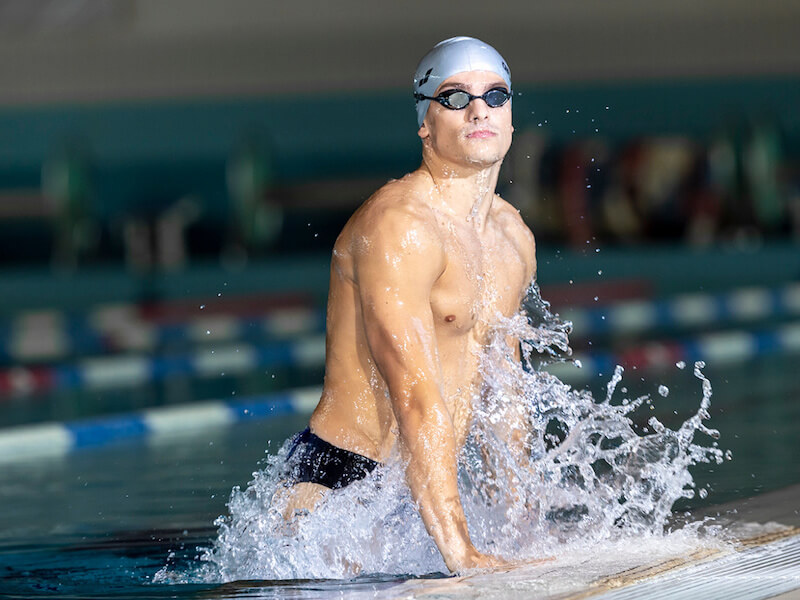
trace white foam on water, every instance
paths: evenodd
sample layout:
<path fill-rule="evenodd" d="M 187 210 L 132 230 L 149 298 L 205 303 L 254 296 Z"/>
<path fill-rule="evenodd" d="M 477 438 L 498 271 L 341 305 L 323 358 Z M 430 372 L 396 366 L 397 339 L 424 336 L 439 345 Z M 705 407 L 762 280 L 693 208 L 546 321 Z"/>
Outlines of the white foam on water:
<path fill-rule="evenodd" d="M 702 397 L 697 411 L 674 431 L 651 416 L 644 427 L 631 418 L 648 397 L 618 398 L 617 387 L 624 374 L 619 366 L 608 383 L 606 398 L 596 399 L 588 391 L 574 389 L 540 367 L 548 360 L 568 360 L 570 324 L 553 315 L 533 285 L 519 315 L 498 320 L 481 360 L 484 387 L 474 402 L 474 418 L 467 444 L 459 458 L 459 487 L 472 539 L 480 550 L 519 560 L 549 555 L 557 559 L 527 573 L 531 582 L 545 572 L 561 573 L 565 587 L 608 571 L 610 561 L 621 567 L 646 552 L 655 557 L 687 551 L 712 541 L 700 541 L 698 525 L 667 533 L 667 521 L 675 501 L 695 494 L 690 465 L 724 459 L 721 449 L 703 445 L 720 434 L 706 426 L 712 390 L 698 363 L 693 370 L 701 385 Z M 327 494 L 315 511 L 286 522 L 282 515 L 280 474 L 287 443 L 277 455 L 267 459 L 245 491 L 234 487 L 229 503 L 229 515 L 218 519 L 219 534 L 213 545 L 203 551 L 200 564 L 189 573 L 175 573 L 164 567 L 154 581 L 223 581 L 325 578 L 348 579 L 360 574 L 393 574 L 413 576 L 448 571 L 424 526 L 405 482 L 399 452 L 361 481 Z M 521 340 L 522 363 L 514 359 L 507 336 Z"/>

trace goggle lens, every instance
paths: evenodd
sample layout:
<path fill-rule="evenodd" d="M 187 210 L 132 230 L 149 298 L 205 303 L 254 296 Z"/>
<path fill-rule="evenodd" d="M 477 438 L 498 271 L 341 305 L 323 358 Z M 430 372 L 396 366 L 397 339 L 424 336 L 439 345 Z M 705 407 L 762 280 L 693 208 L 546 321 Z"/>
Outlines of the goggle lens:
<path fill-rule="evenodd" d="M 493 108 L 501 106 L 507 102 L 510 97 L 510 94 L 504 90 L 498 89 L 492 89 L 484 94 L 484 99 L 488 106 Z"/>
<path fill-rule="evenodd" d="M 471 100 L 470 94 L 466 92 L 457 90 L 450 92 L 446 92 L 440 95 L 444 101 L 444 106 L 455 109 L 462 109 L 466 107 Z"/>

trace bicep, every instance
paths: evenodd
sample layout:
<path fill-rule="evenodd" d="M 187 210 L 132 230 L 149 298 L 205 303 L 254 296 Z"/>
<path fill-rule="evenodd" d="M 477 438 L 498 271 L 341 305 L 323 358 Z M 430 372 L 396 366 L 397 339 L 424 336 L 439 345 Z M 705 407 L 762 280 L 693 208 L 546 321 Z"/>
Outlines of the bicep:
<path fill-rule="evenodd" d="M 423 381 L 437 378 L 439 369 L 432 312 L 430 304 L 431 291 L 443 268 L 436 242 L 423 227 L 411 220 L 404 229 L 397 230 L 402 223 L 395 223 L 374 235 L 366 251 L 359 254 L 356 260 L 356 275 L 364 327 L 371 355 L 393 394 L 413 381 Z M 416 239 L 416 245 L 405 243 L 409 237 Z"/>

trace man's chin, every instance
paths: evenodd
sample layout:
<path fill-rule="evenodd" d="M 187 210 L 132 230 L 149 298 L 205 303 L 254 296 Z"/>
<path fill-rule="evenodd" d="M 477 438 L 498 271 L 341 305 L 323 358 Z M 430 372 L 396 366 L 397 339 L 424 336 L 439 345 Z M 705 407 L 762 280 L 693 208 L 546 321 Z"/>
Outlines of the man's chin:
<path fill-rule="evenodd" d="M 474 153 L 465 155 L 464 159 L 466 163 L 474 167 L 488 168 L 495 165 L 503 160 L 503 155 L 496 152 L 490 153 Z"/>

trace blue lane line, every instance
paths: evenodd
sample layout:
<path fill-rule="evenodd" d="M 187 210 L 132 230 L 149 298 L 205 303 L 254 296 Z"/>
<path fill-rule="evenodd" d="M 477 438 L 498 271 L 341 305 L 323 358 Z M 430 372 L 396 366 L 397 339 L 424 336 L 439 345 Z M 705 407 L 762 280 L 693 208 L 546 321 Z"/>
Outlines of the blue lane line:
<path fill-rule="evenodd" d="M 230 426 L 238 422 L 265 420 L 293 414 L 308 414 L 311 401 L 318 397 L 321 390 L 314 388 L 308 388 L 227 401 L 212 401 L 162 407 L 134 413 L 95 418 L 66 423 L 51 423 L 0 429 L 0 464 L 21 460 L 51 456 L 62 456 L 79 450 L 100 448 L 124 441 L 143 440 L 164 433 L 169 434 Z M 162 424 L 168 420 L 168 429 Z"/>
<path fill-rule="evenodd" d="M 120 416 L 101 418 L 64 425 L 73 438 L 73 449 L 104 446 L 112 442 L 143 437 L 147 432 L 147 427 L 142 418 L 136 415 Z"/>

